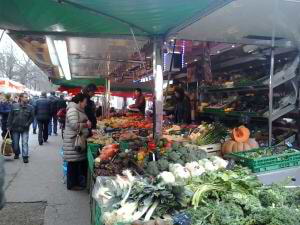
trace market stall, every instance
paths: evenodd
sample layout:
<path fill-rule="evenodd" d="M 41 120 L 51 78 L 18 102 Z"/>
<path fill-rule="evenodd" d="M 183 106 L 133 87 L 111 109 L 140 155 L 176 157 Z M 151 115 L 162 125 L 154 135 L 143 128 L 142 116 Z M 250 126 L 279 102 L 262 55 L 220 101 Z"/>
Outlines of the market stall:
<path fill-rule="evenodd" d="M 155 120 L 135 114 L 121 114 L 99 121 L 93 136 L 89 141 L 88 152 L 90 179 L 90 189 L 93 196 L 91 211 L 93 224 L 177 224 L 184 225 L 208 224 L 215 225 L 240 224 L 245 225 L 300 224 L 299 215 L 298 188 L 289 189 L 297 185 L 295 176 L 282 185 L 264 186 L 253 173 L 269 173 L 273 171 L 286 174 L 285 179 L 300 165 L 299 151 L 291 146 L 273 146 L 273 125 L 284 119 L 284 115 L 295 110 L 298 95 L 299 34 L 298 30 L 299 7 L 296 1 L 248 1 L 244 0 L 230 1 L 213 0 L 201 1 L 125 1 L 49 1 L 14 1 L 14 8 L 9 0 L 0 2 L 0 10 L 4 9 L 0 17 L 0 27 L 9 30 L 11 36 L 49 76 L 55 84 L 70 84 L 83 81 L 105 85 L 110 93 L 114 83 L 125 83 L 129 80 L 136 82 L 150 82 L 154 91 L 154 102 Z M 172 88 L 177 86 L 183 88 L 190 99 L 193 125 L 176 124 L 164 115 L 164 101 L 171 111 L 174 103 Z M 253 119 L 260 119 L 256 123 L 264 126 L 264 130 L 256 133 Z M 163 80 L 167 81 L 166 95 L 170 94 L 170 102 L 163 94 Z M 39 10 L 46 7 L 48 14 L 41 14 Z M 291 167 L 287 172 L 281 169 Z M 284 137 L 283 142 L 290 143 Z M 15 15 L 7 14 L 13 11 Z"/>

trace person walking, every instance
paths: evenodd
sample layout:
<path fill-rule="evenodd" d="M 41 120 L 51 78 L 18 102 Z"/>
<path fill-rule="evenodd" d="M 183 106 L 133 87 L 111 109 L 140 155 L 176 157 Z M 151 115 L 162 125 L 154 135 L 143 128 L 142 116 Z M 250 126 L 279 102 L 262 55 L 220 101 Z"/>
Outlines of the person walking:
<path fill-rule="evenodd" d="M 43 91 L 40 97 L 36 102 L 35 107 L 35 114 L 38 124 L 38 129 L 39 129 L 38 133 L 38 137 L 39 145 L 43 145 L 44 142 L 47 142 L 48 138 L 48 127 L 49 123 L 52 113 L 51 107 L 51 103 L 49 99 L 47 99 L 47 93 Z"/>
<path fill-rule="evenodd" d="M 11 96 L 10 94 L 6 94 L 4 97 L 3 101 L 0 102 L 0 106 L 1 124 L 2 133 L 1 135 L 3 139 L 6 136 L 7 132 L 7 123 L 8 117 L 12 107 Z"/>
<path fill-rule="evenodd" d="M 89 120 L 90 122 L 91 120 L 92 127 L 90 128 L 95 129 L 96 129 L 97 124 L 96 111 L 96 107 L 95 103 L 90 99 L 94 96 L 97 89 L 96 85 L 94 84 L 88 84 L 82 91 L 82 93 L 86 96 L 87 100 L 87 104 L 85 108 L 85 112 Z"/>
<path fill-rule="evenodd" d="M 28 163 L 28 152 L 29 152 L 28 148 L 29 130 L 30 126 L 33 121 L 34 117 L 34 112 L 33 107 L 29 104 L 28 103 L 29 99 L 27 94 L 25 93 L 24 93 L 19 96 L 19 103 L 17 103 L 13 104 L 11 112 L 9 113 L 8 120 L 8 130 L 11 131 L 13 148 L 15 156 L 14 158 L 17 159 L 19 158 L 20 150 L 19 141 L 20 143 L 20 137 L 22 140 L 22 153 L 23 161 L 24 163 Z"/>
<path fill-rule="evenodd" d="M 56 137 L 57 135 L 57 130 L 58 120 L 57 116 L 58 108 L 58 103 L 59 99 L 60 98 L 56 97 L 55 92 L 51 92 L 50 95 L 49 99 L 51 103 L 51 107 L 52 113 L 49 123 L 48 130 L 48 135 L 52 136 L 52 131 Z"/>
<path fill-rule="evenodd" d="M 67 108 L 66 123 L 63 142 L 63 157 L 66 162 L 67 160 L 67 189 L 69 190 L 73 189 L 77 190 L 81 190 L 85 188 L 86 184 L 87 169 L 86 148 L 86 140 L 89 135 L 89 130 L 92 125 L 84 111 L 87 105 L 88 99 L 86 95 L 80 93 L 75 96 L 69 104 Z M 80 137 L 82 145 L 78 148 L 75 143 L 78 137 Z"/>
<path fill-rule="evenodd" d="M 32 124 L 33 132 L 33 134 L 36 134 L 37 127 L 37 123 L 36 116 L 35 116 Z M 34 108 L 35 108 L 36 102 L 39 98 L 38 96 L 34 96 L 31 100 L 30 103 L 33 107 Z"/>

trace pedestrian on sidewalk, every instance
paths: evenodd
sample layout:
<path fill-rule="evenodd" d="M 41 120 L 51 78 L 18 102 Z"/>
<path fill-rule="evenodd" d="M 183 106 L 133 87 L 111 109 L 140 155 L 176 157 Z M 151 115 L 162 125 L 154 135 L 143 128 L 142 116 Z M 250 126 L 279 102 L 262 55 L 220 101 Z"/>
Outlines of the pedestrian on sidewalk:
<path fill-rule="evenodd" d="M 57 135 L 57 130 L 58 120 L 57 116 L 58 108 L 58 103 L 59 99 L 60 98 L 56 97 L 55 92 L 51 92 L 50 95 L 49 99 L 51 104 L 51 108 L 52 112 L 51 117 L 49 122 L 48 131 L 48 135 L 52 136 L 52 131 L 56 137 Z"/>
<path fill-rule="evenodd" d="M 88 97 L 81 93 L 76 95 L 68 105 L 67 110 L 66 120 L 66 124 L 63 142 L 63 152 L 64 160 L 67 161 L 67 189 L 81 190 L 85 188 L 86 184 L 87 170 L 86 145 L 86 140 L 89 134 L 89 130 L 91 127 L 91 123 L 86 115 L 84 110 L 87 104 Z M 80 149 L 75 148 L 76 137 L 79 135 L 81 139 L 84 144 Z"/>
<path fill-rule="evenodd" d="M 33 124 L 32 122 L 33 134 L 36 134 L 37 127 L 37 123 L 36 116 L 34 118 Z M 36 102 L 39 98 L 38 96 L 34 96 L 31 100 L 30 103 L 33 107 L 34 108 L 35 108 Z"/>
<path fill-rule="evenodd" d="M 43 91 L 40 97 L 36 102 L 35 107 L 35 116 L 37 120 L 38 124 L 38 129 L 39 129 L 38 133 L 38 137 L 39 145 L 43 145 L 44 142 L 47 142 L 48 138 L 48 127 L 49 123 L 52 113 L 51 107 L 51 103 L 47 97 L 47 93 Z"/>
<path fill-rule="evenodd" d="M 11 112 L 9 113 L 8 122 L 8 129 L 11 133 L 12 136 L 13 148 L 15 155 L 15 159 L 19 159 L 20 149 L 19 143 L 21 137 L 22 141 L 22 155 L 24 163 L 28 163 L 28 148 L 29 130 L 30 126 L 33 121 L 34 117 L 34 112 L 33 107 L 29 104 L 28 103 L 29 99 L 28 94 L 24 93 L 19 95 L 19 103 L 17 103 L 13 104 Z"/>
<path fill-rule="evenodd" d="M 0 106 L 1 124 L 2 133 L 1 135 L 3 139 L 6 135 L 7 131 L 7 125 L 8 117 L 12 107 L 11 96 L 10 94 L 6 94 L 5 96 L 4 94 L 4 99 L 0 102 Z"/>

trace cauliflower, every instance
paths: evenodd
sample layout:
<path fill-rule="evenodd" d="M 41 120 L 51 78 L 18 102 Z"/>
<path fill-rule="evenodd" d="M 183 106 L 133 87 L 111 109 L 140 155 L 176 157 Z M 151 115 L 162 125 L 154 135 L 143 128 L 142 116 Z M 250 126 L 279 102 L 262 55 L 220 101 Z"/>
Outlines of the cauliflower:
<path fill-rule="evenodd" d="M 217 166 L 216 168 L 211 161 L 207 159 L 203 159 L 199 161 L 199 164 L 204 167 L 206 171 L 213 171 L 217 170 Z"/>
<path fill-rule="evenodd" d="M 228 161 L 225 160 L 217 156 L 212 156 L 214 157 L 211 157 L 212 162 L 216 168 L 217 167 L 218 169 L 222 168 L 226 168 L 228 164 Z"/>
<path fill-rule="evenodd" d="M 199 165 L 199 163 L 195 161 L 188 163 L 184 166 L 189 170 L 189 173 L 190 171 L 192 177 L 194 177 L 202 175 L 205 171 L 204 167 Z"/>
<path fill-rule="evenodd" d="M 167 184 L 171 184 L 175 183 L 175 175 L 174 177 L 173 173 L 165 171 L 161 173 L 158 176 L 158 178 L 162 180 L 163 183 Z"/>
<path fill-rule="evenodd" d="M 185 181 L 183 180 L 187 179 L 191 177 L 191 175 L 188 169 L 179 164 L 171 164 L 169 168 L 170 172 L 172 172 L 174 174 L 176 181 Z"/>

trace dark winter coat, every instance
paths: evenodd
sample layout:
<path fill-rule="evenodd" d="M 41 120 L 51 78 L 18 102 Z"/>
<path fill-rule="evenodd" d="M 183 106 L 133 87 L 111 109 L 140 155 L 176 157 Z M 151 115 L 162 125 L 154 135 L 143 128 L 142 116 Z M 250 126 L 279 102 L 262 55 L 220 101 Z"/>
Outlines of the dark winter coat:
<path fill-rule="evenodd" d="M 45 97 L 41 97 L 36 101 L 35 106 L 35 116 L 38 121 L 46 121 L 51 119 L 52 115 L 51 103 L 50 100 Z"/>
<path fill-rule="evenodd" d="M 79 130 L 81 131 L 82 135 L 82 137 L 86 140 L 89 134 L 89 130 L 86 126 L 88 119 L 85 113 L 76 103 L 72 102 L 68 105 L 67 109 L 66 122 L 64 134 L 63 144 L 64 160 L 70 162 L 86 160 L 86 152 L 84 152 L 80 153 L 75 150 L 75 142 L 78 131 Z"/>
<path fill-rule="evenodd" d="M 12 107 L 12 103 L 8 101 L 4 101 L 6 102 L 1 102 L 0 105 L 0 114 L 7 114 L 7 116 L 10 112 Z"/>
<path fill-rule="evenodd" d="M 91 97 L 87 95 L 87 106 L 85 108 L 85 113 L 92 125 L 92 129 L 96 129 L 97 124 L 96 111 L 96 106 L 94 102 L 89 98 Z"/>
<path fill-rule="evenodd" d="M 5 175 L 4 170 L 4 160 L 2 156 L 0 154 L 0 211 L 3 208 L 5 199 L 4 196 L 4 179 Z"/>
<path fill-rule="evenodd" d="M 59 98 L 55 96 L 51 95 L 49 98 L 51 105 L 52 115 L 50 116 L 55 117 L 56 117 L 58 110 L 59 110 L 58 107 Z"/>
<path fill-rule="evenodd" d="M 60 109 L 67 108 L 67 105 L 65 100 L 60 98 L 61 99 L 58 99 L 57 106 L 58 112 Z"/>
<path fill-rule="evenodd" d="M 21 132 L 28 131 L 30 126 L 34 119 L 34 110 L 32 106 L 28 104 L 22 105 L 18 103 L 14 103 L 16 104 L 13 104 L 11 112 L 9 114 L 7 124 L 7 129 L 8 129 L 14 132 Z"/>
<path fill-rule="evenodd" d="M 191 106 L 189 98 L 186 96 L 184 96 L 182 100 L 177 100 L 175 108 L 175 123 L 191 124 Z"/>

